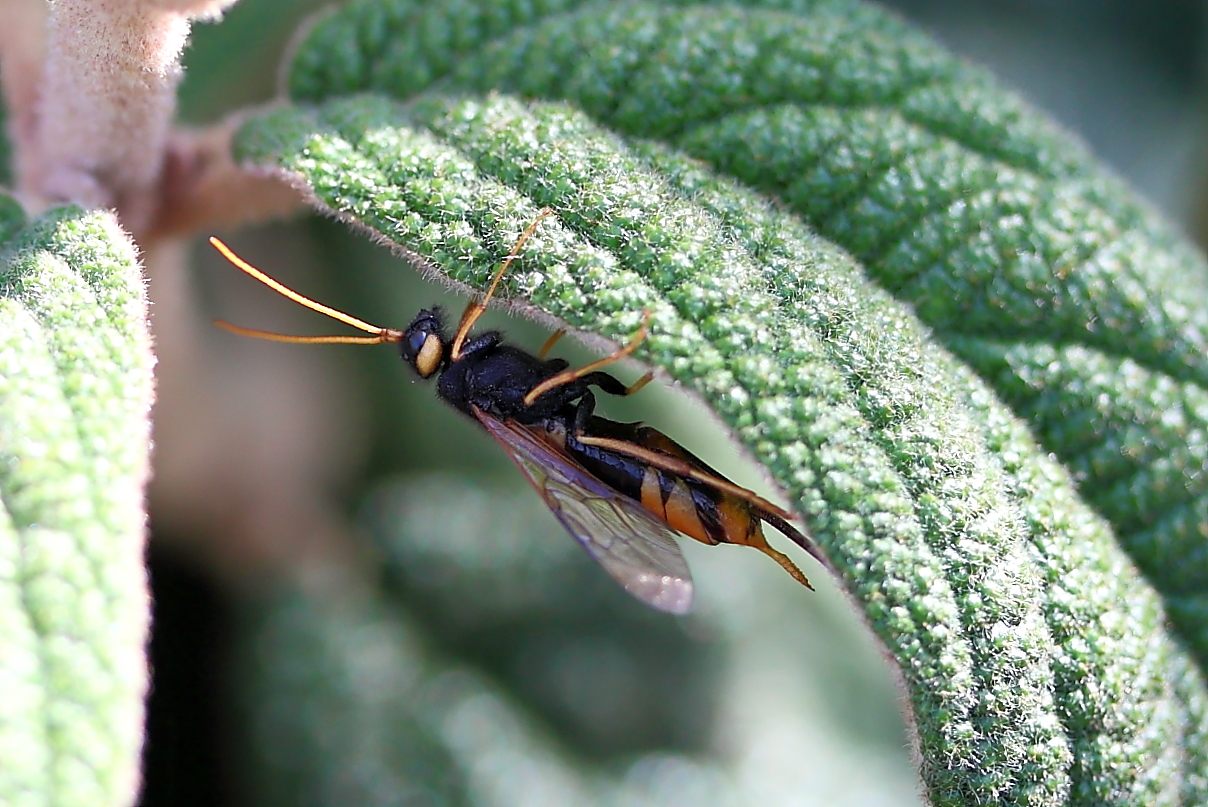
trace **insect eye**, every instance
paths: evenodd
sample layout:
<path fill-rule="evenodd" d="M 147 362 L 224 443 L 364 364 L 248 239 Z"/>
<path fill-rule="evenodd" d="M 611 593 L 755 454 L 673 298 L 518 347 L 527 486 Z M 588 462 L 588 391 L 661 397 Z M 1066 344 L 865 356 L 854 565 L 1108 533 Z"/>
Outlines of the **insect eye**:
<path fill-rule="evenodd" d="M 402 346 L 405 356 L 413 361 L 417 360 L 424 346 L 431 334 L 427 330 L 417 329 L 408 333 Z"/>

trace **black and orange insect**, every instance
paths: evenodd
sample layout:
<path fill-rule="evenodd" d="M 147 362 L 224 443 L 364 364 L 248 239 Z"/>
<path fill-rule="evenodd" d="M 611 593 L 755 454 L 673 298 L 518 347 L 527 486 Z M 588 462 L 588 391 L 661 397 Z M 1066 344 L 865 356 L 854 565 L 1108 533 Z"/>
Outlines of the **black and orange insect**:
<path fill-rule="evenodd" d="M 287 288 L 243 261 L 215 237 L 209 240 L 231 263 L 289 299 L 373 335 L 369 336 L 293 336 L 248 329 L 217 320 L 218 325 L 237 334 L 292 343 L 399 344 L 402 358 L 423 380 L 437 376 L 437 396 L 481 424 L 514 461 L 558 519 L 604 569 L 631 594 L 658 609 L 681 615 L 689 610 L 692 597 L 691 575 L 674 537 L 677 531 L 708 545 L 727 543 L 751 546 L 772 557 L 799 582 L 812 589 L 806 577 L 789 558 L 769 545 L 762 531 L 766 521 L 825 564 L 813 544 L 789 523 L 790 513 L 730 481 L 666 435 L 640 423 L 619 423 L 595 415 L 594 387 L 609 395 L 624 396 L 634 393 L 653 378 L 648 373 L 629 387 L 600 369 L 632 353 L 646 336 L 649 314 L 631 341 L 619 351 L 579 369 L 569 369 L 566 360 L 544 358 L 562 332 L 556 333 L 536 355 L 506 343 L 497 330 L 470 335 L 507 270 L 542 219 L 552 211 L 546 210 L 527 228 L 503 262 L 482 300 L 469 303 L 451 340 L 446 333 L 443 312 L 437 308 L 421 310 L 405 330 L 377 327 L 309 299 Z"/>

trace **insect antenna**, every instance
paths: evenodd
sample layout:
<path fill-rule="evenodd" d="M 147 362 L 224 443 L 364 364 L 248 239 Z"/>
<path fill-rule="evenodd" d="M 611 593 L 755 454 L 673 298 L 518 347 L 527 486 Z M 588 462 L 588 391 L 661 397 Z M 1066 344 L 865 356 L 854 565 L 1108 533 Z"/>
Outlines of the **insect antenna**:
<path fill-rule="evenodd" d="M 403 338 L 402 332 L 395 329 L 378 327 L 310 299 L 285 286 L 249 264 L 238 256 L 216 237 L 211 237 L 209 241 L 229 262 L 250 276 L 282 295 L 303 306 L 373 335 L 364 337 L 342 335 L 320 336 L 303 336 L 282 334 L 241 327 L 220 319 L 213 320 L 216 325 L 238 335 L 281 342 L 307 344 L 376 344 L 398 342 Z"/>
<path fill-rule="evenodd" d="M 489 302 L 502 278 L 511 264 L 517 257 L 522 247 L 535 231 L 542 220 L 553 213 L 553 209 L 545 208 L 531 224 L 523 232 L 495 275 L 487 291 L 481 301 L 471 301 L 464 311 L 450 349 L 450 360 L 457 361 L 461 356 L 461 349 L 472 327 L 486 310 Z"/>

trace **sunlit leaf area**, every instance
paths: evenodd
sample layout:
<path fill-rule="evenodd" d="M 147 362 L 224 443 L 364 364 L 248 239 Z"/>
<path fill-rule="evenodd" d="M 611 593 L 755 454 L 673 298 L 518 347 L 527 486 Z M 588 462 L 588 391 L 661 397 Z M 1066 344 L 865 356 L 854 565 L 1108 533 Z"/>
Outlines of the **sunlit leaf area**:
<path fill-rule="evenodd" d="M 164 333 L 161 360 L 170 361 L 174 331 L 193 332 L 180 340 L 195 365 L 182 364 L 175 392 L 164 370 L 165 404 L 177 395 L 181 421 L 156 422 L 164 449 L 179 440 L 180 454 L 168 461 L 152 491 L 160 584 L 204 598 L 199 609 L 182 598 L 178 619 L 210 639 L 179 675 L 200 677 L 222 721 L 198 721 L 215 739 L 205 756 L 149 782 L 164 794 L 192 775 L 223 797 L 266 804 L 961 804 L 972 792 L 1001 802 L 1104 803 L 1119 795 L 1073 768 L 1067 744 L 1051 757 L 1066 773 L 1047 783 L 995 780 L 992 758 L 972 762 L 973 784 L 916 765 L 913 718 L 896 663 L 886 663 L 885 635 L 872 631 L 839 585 L 798 552 L 819 591 L 805 592 L 765 558 L 736 548 L 684 547 L 698 585 L 692 616 L 677 620 L 640 606 L 611 583 L 572 543 L 492 441 L 439 403 L 388 348 L 296 347 L 239 340 L 206 325 L 209 316 L 291 333 L 327 333 L 332 326 L 247 282 L 200 245 L 190 277 L 197 308 L 176 314 Z M 947 308 L 885 243 L 903 224 L 878 224 L 868 168 L 861 160 L 895 160 L 895 148 L 936 148 L 889 119 L 866 130 L 885 144 L 837 146 L 864 130 L 841 106 L 807 110 L 806 119 L 770 104 L 680 133 L 671 122 L 719 112 L 644 112 L 602 94 L 660 90 L 574 83 L 554 95 L 583 107 L 604 138 L 608 128 L 668 143 L 787 207 L 868 266 L 882 287 L 923 311 L 928 322 L 1008 400 L 1016 388 L 1041 441 L 1082 445 L 1049 425 L 1052 387 L 1032 376 L 1037 361 L 1000 325 L 966 328 L 980 309 Z M 363 55 L 342 54 L 339 24 L 320 21 L 286 77 L 294 102 L 337 104 L 319 115 L 344 138 L 313 141 L 292 161 L 287 132 L 313 131 L 272 116 L 244 132 L 243 157 L 300 170 L 327 207 L 476 285 L 508 247 L 501 235 L 493 254 L 459 259 L 457 247 L 419 220 L 379 218 L 381 182 L 398 182 L 406 205 L 465 205 L 489 228 L 514 197 L 487 188 L 468 192 L 431 186 L 418 162 L 410 184 L 390 177 L 359 191 L 345 141 L 362 161 L 403 146 L 351 134 L 382 122 L 436 132 L 471 156 L 477 133 L 465 107 L 404 108 L 397 114 L 363 100 L 342 108 L 330 95 L 381 91 L 405 101 L 446 69 L 439 48 L 462 48 L 472 56 L 453 66 L 460 91 L 548 96 L 541 55 L 556 46 L 560 19 L 539 24 L 524 57 L 444 39 L 438 17 L 384 40 L 366 17 L 355 40 Z M 990 61 L 1175 218 L 1191 216 L 1197 126 L 1187 65 L 1156 44 L 1183 36 L 1157 24 L 1131 28 L 1126 10 L 1103 22 L 1094 44 L 1069 38 L 1073 24 L 1059 11 L 1037 18 L 924 3 L 903 10 L 969 58 Z M 466 298 L 420 279 L 405 263 L 341 224 L 320 218 L 226 234 L 247 259 L 297 288 L 381 326 L 404 327 L 416 310 L 437 303 L 456 313 Z M 753 462 L 758 442 L 739 448 L 723 422 L 675 386 L 702 389 L 695 381 L 708 365 L 679 363 L 674 344 L 662 364 L 672 375 L 604 411 L 618 420 L 645 419 L 688 445 L 738 482 L 780 497 Z M 239 5 L 222 26 L 198 30 L 182 94 L 185 115 L 204 120 L 229 98 L 254 90 L 238 59 L 270 64 L 268 43 L 253 35 L 269 5 Z M 590 313 L 551 285 L 582 247 L 560 244 L 557 223 L 538 233 L 508 293 L 525 293 L 556 316 L 592 331 Z M 559 155 L 588 123 L 499 113 L 483 132 L 536 125 L 531 152 L 509 159 L 502 145 L 489 145 L 499 160 L 527 160 L 553 184 Z M 968 170 L 994 184 L 1016 182 L 992 160 L 1005 159 L 1021 170 L 1077 173 L 1088 158 L 1057 140 L 1026 158 L 1027 137 L 1049 137 L 1024 117 L 1018 159 L 984 152 Z M 683 187 L 683 197 L 740 227 L 746 202 L 678 167 L 670 153 L 637 150 Z M 797 169 L 777 150 L 795 128 L 837 147 Z M 707 7 L 684 19 L 685 44 L 743 24 Z M 943 200 L 942 179 L 900 202 L 922 233 Z M 488 324 L 535 350 L 549 329 L 501 313 Z M 629 28 L 609 29 L 607 9 L 567 26 L 586 46 Z M 580 203 L 539 195 L 505 161 L 489 171 L 506 185 L 531 195 L 533 205 Z M 581 364 L 599 354 L 564 339 L 558 352 Z M 262 456 L 254 466 L 221 468 L 219 453 Z M 198 440 L 196 417 L 219 423 L 218 436 Z M 206 479 L 190 475 L 189 463 L 220 463 Z M 862 82 L 859 51 L 852 52 L 853 94 Z M 224 509 L 189 512 L 209 495 Z M 1112 521 L 1111 493 L 1093 507 Z M 1013 194 L 1035 193 L 1023 172 Z M 1051 686 L 1026 675 L 1008 686 Z M 620 182 L 592 201 L 630 192 Z M 923 735 L 927 748 L 955 741 Z M 1099 465 L 1072 465 L 1078 479 Z"/>
<path fill-rule="evenodd" d="M 1208 11 L 1192 0 L 594 2 L 501 0 L 243 0 L 192 28 L 178 91 L 180 124 L 200 129 L 225 120 L 239 170 L 285 181 L 307 204 L 275 221 L 167 236 L 79 206 L 23 213 L 19 193 L 0 201 L 0 803 L 58 806 L 140 804 L 144 807 L 725 807 L 977 805 L 1194 805 L 1208 802 L 1208 312 L 1208 71 Z M 644 333 L 631 358 L 606 368 L 628 386 L 651 370 L 654 381 L 629 398 L 597 392 L 598 415 L 656 427 L 731 481 L 788 510 L 827 564 L 769 527 L 770 542 L 810 579 L 811 591 L 754 548 L 680 540 L 694 586 L 689 614 L 660 613 L 624 591 L 577 543 L 483 424 L 443 403 L 391 345 L 298 345 L 243 337 L 213 322 L 288 335 L 353 333 L 243 274 L 207 242 L 210 235 L 289 288 L 375 326 L 400 329 L 434 306 L 451 325 L 515 247 L 516 256 L 479 326 L 532 353 L 563 328 L 552 354 L 582 367 Z M 146 475 L 150 612 L 141 583 L 139 491 Z M 150 617 L 149 688 L 140 764 L 141 632 Z M 12 147 L 0 137 L 0 191 L 21 186 Z"/>

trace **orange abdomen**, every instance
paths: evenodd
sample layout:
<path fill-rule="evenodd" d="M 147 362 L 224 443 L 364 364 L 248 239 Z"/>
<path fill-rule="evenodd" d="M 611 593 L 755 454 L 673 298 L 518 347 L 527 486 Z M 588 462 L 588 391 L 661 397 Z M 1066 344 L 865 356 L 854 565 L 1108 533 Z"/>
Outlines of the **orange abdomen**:
<path fill-rule="evenodd" d="M 643 473 L 640 501 L 644 507 L 671 527 L 692 538 L 708 545 L 721 543 L 748 544 L 762 537 L 762 524 L 748 503 L 720 491 L 707 491 L 695 488 L 680 476 L 648 466 Z"/>

